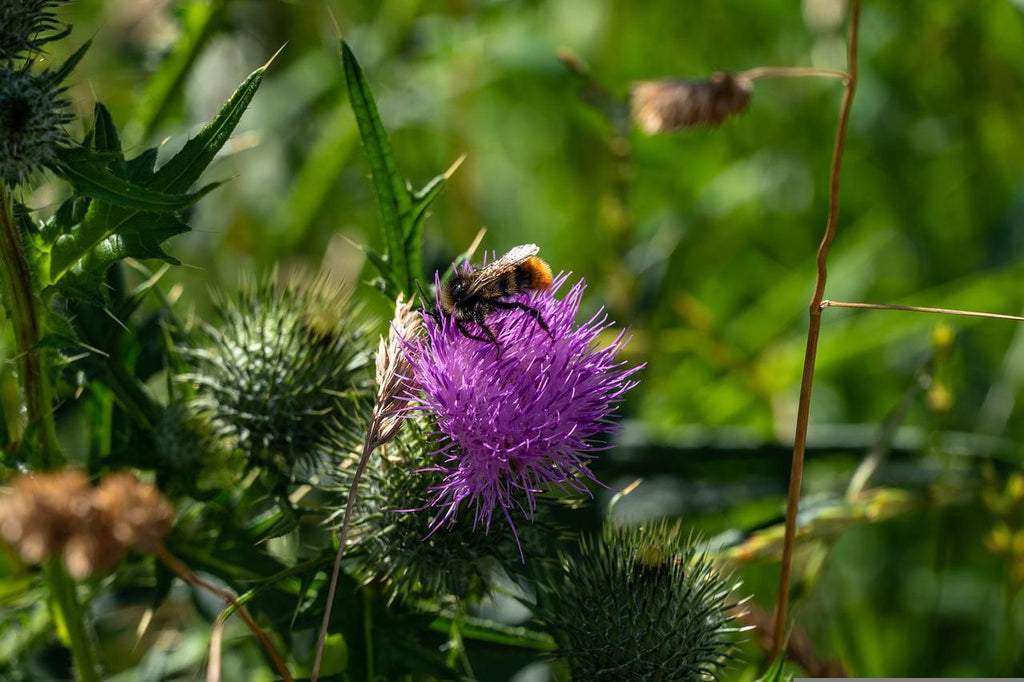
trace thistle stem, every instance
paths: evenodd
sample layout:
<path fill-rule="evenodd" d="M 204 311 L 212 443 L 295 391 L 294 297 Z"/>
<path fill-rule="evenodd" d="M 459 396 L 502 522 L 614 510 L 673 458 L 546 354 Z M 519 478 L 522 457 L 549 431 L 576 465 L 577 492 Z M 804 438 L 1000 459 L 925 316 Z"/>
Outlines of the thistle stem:
<path fill-rule="evenodd" d="M 57 439 L 52 410 L 51 391 L 45 352 L 38 348 L 41 332 L 39 301 L 35 291 L 31 270 L 25 255 L 21 239 L 14 216 L 13 206 L 8 187 L 0 180 L 0 260 L 4 265 L 0 270 L 0 288 L 13 325 L 20 383 L 27 422 L 10 425 L 10 433 L 18 440 L 26 434 L 26 427 L 33 425 L 38 429 L 38 449 L 32 449 L 32 459 L 30 463 L 34 469 L 52 469 L 63 463 L 64 459 Z"/>
<path fill-rule="evenodd" d="M 338 540 L 339 544 L 333 568 L 326 601 L 324 613 L 311 675 L 311 681 L 315 682 L 318 678 L 337 584 L 340 573 L 350 520 L 357 494 L 358 485 L 367 465 L 370 456 L 377 445 L 377 438 L 380 430 L 381 418 L 380 414 L 375 414 L 368 428 L 364 443 L 363 450 L 352 480 L 347 499 Z"/>
<path fill-rule="evenodd" d="M 80 682 L 100 682 L 101 678 L 99 670 L 94 638 L 87 625 L 84 613 L 75 591 L 75 583 L 67 573 L 62 563 L 60 556 L 48 559 L 42 566 L 43 574 L 50 593 L 52 609 L 57 631 L 65 633 L 76 673 L 76 679 Z"/>
<path fill-rule="evenodd" d="M 14 216 L 14 208 L 8 187 L 0 180 L 0 263 L 0 288 L 13 325 L 22 399 L 25 409 L 26 423 L 10 424 L 9 432 L 18 440 L 32 433 L 26 427 L 35 426 L 38 447 L 27 449 L 32 453 L 30 464 L 34 470 L 54 469 L 64 462 L 56 432 L 52 408 L 52 398 L 46 354 L 38 345 L 42 335 L 40 300 L 35 290 L 31 269 L 25 255 L 20 234 Z M 90 632 L 72 580 L 57 557 L 44 564 L 44 575 L 50 594 L 54 618 L 60 631 L 65 632 L 78 678 L 82 682 L 99 682 L 100 678 L 94 638 Z"/>
<path fill-rule="evenodd" d="M 848 73 L 837 126 L 830 171 L 828 216 L 825 231 L 817 253 L 817 273 L 814 291 L 809 307 L 809 320 L 795 431 L 794 445 L 785 518 L 785 532 L 774 623 L 773 659 L 779 656 L 786 638 L 786 625 L 792 564 L 809 419 L 811 393 L 821 322 L 827 274 L 827 258 L 838 227 L 840 199 L 840 177 L 851 108 L 857 81 L 857 48 L 860 8 L 860 0 L 853 0 L 850 6 L 847 65 Z"/>

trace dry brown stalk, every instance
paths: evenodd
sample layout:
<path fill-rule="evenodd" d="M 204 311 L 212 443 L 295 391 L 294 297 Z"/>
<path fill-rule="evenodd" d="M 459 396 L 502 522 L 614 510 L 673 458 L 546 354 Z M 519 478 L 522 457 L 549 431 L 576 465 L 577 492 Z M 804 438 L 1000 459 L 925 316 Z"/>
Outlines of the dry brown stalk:
<path fill-rule="evenodd" d="M 169 569 L 185 582 L 202 588 L 224 599 L 230 605 L 218 617 L 217 621 L 222 621 L 230 611 L 236 612 L 257 638 L 284 682 L 295 682 L 273 644 L 234 594 L 197 576 L 181 561 L 174 556 L 161 544 L 156 549 L 155 554 Z M 210 674 L 215 675 L 212 679 L 219 678 L 220 663 L 219 658 L 220 640 L 221 632 L 216 621 L 211 638 L 211 657 Z"/>
<path fill-rule="evenodd" d="M 817 272 L 814 292 L 809 307 L 809 322 L 798 406 L 790 481 L 787 499 L 785 533 L 774 625 L 773 657 L 777 657 L 784 643 L 796 526 L 809 420 L 810 402 L 816 356 L 821 325 L 822 305 L 827 277 L 827 257 L 838 227 L 840 199 L 840 178 L 847 131 L 857 80 L 857 52 L 860 6 L 860 0 L 852 0 L 850 7 L 847 53 L 848 76 L 841 105 L 830 170 L 829 209 L 825 232 L 817 253 Z"/>
<path fill-rule="evenodd" d="M 402 345 L 413 340 L 420 330 L 422 320 L 419 313 L 414 311 L 412 302 L 407 302 L 399 295 L 387 341 L 381 339 L 376 360 L 376 376 L 378 391 L 370 423 L 364 440 L 363 449 L 351 483 L 339 533 L 339 543 L 330 583 L 310 681 L 317 682 L 321 661 L 350 521 L 356 498 L 359 483 L 370 457 L 374 450 L 394 438 L 401 426 L 403 420 L 401 413 L 407 404 L 403 380 L 410 375 L 411 367 L 405 357 Z"/>

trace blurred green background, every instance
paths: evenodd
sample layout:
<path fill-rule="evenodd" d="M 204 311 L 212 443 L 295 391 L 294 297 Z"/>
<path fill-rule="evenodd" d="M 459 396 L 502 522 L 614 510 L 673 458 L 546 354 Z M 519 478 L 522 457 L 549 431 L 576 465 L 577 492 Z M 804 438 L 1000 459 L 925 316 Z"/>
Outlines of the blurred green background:
<path fill-rule="evenodd" d="M 248 74 L 285 45 L 228 150 L 206 177 L 233 180 L 199 203 L 190 222 L 198 229 L 171 241 L 167 250 L 187 264 L 163 279 L 184 308 L 207 309 L 209 286 L 232 288 L 244 274 L 280 267 L 324 268 L 359 287 L 371 311 L 386 316 L 386 302 L 362 282 L 372 275 L 355 243 L 383 247 L 371 181 L 345 91 L 338 53 L 338 31 L 352 45 L 374 90 L 400 166 L 417 188 L 466 154 L 426 225 L 425 259 L 431 271 L 445 267 L 486 227 L 481 249 L 491 252 L 534 241 L 553 267 L 587 278 L 590 312 L 601 306 L 634 332 L 627 359 L 648 364 L 626 405 L 620 444 L 594 466 L 599 477 L 615 489 L 645 479 L 615 510 L 627 522 L 668 515 L 741 547 L 753 529 L 779 522 L 786 483 L 815 254 L 826 220 L 828 171 L 842 85 L 822 78 L 760 80 L 748 112 L 719 128 L 645 138 L 623 121 L 629 81 L 766 66 L 845 67 L 845 4 L 837 0 L 680 2 L 598 1 L 160 2 L 77 0 L 64 9 L 75 33 L 56 49 L 69 52 L 90 36 L 94 41 L 70 92 L 84 126 L 97 99 L 108 105 L 129 149 L 166 139 L 164 151 L 176 150 Z M 858 676 L 1024 675 L 1024 657 L 1017 646 L 1024 624 L 1019 591 L 1024 553 L 1020 495 L 1009 482 L 1022 463 L 1021 383 L 1024 379 L 1024 331 L 1014 322 L 836 309 L 826 310 L 815 382 L 806 491 L 812 540 L 800 545 L 795 615 L 818 659 L 833 657 Z M 1020 315 L 1024 307 L 1024 3 L 1007 0 L 866 1 L 862 15 L 860 78 L 847 143 L 839 233 L 831 254 L 827 298 L 973 309 Z M 900 490 L 900 504 L 841 503 L 861 459 L 884 450 L 888 455 L 867 486 Z M 769 556 L 733 563 L 755 605 L 772 610 L 778 563 Z M 560 47 L 575 52 L 618 103 L 600 108 L 587 103 L 588 84 L 558 60 Z M 729 675 L 750 680 L 763 653 L 751 642 Z M 43 189 L 28 202 L 44 211 L 60 199 Z M 177 88 L 169 65 L 180 64 L 184 82 Z M 164 102 L 162 88 L 184 93 Z"/>

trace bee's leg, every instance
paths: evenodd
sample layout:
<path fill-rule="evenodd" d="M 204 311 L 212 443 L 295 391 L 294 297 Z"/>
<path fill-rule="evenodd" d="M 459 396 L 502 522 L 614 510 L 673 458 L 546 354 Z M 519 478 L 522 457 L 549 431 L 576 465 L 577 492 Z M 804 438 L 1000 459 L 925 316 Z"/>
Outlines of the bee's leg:
<path fill-rule="evenodd" d="M 482 342 L 494 344 L 498 351 L 498 359 L 500 359 L 500 347 L 495 336 L 488 326 L 481 320 L 477 320 L 477 324 L 484 330 L 487 335 L 486 337 L 473 334 L 465 327 L 462 321 L 456 319 L 456 325 L 459 330 L 465 337 Z"/>
<path fill-rule="evenodd" d="M 417 278 L 416 283 L 421 296 L 422 310 L 428 314 L 439 326 L 441 323 L 441 316 L 436 307 L 436 298 L 430 297 L 425 291 L 421 283 Z M 430 304 L 434 302 L 434 306 Z"/>
<path fill-rule="evenodd" d="M 542 329 L 553 339 L 553 334 L 541 314 L 538 310 L 524 303 L 516 301 L 491 301 L 491 305 L 500 309 L 519 309 L 529 314 Z"/>
<path fill-rule="evenodd" d="M 500 361 L 501 349 L 497 339 L 493 332 L 486 322 L 485 311 L 481 308 L 477 308 L 474 320 L 487 336 L 487 339 L 483 339 L 479 337 L 470 337 L 486 341 L 493 344 L 496 350 L 496 360 Z"/>

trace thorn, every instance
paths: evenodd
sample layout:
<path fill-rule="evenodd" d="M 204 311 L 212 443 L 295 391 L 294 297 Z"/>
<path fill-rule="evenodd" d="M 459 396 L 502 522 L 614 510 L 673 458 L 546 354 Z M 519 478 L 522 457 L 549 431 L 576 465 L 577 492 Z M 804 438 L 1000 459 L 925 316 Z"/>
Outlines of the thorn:
<path fill-rule="evenodd" d="M 342 39 L 342 33 L 339 25 L 335 16 L 333 12 L 330 8 L 327 8 L 327 11 L 335 31 L 336 37 L 340 43 Z"/>
<path fill-rule="evenodd" d="M 453 176 L 455 172 L 468 156 L 465 152 L 459 156 L 451 166 L 447 169 L 443 175 L 443 178 L 447 181 Z"/>
<path fill-rule="evenodd" d="M 284 49 L 287 44 L 287 40 L 270 58 L 260 69 L 265 71 L 270 65 Z"/>

